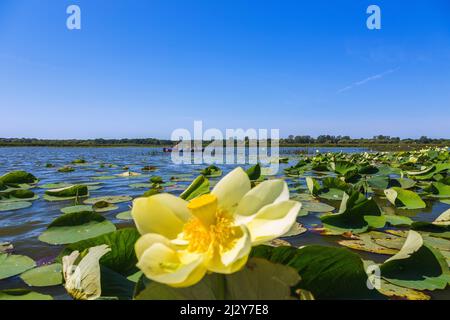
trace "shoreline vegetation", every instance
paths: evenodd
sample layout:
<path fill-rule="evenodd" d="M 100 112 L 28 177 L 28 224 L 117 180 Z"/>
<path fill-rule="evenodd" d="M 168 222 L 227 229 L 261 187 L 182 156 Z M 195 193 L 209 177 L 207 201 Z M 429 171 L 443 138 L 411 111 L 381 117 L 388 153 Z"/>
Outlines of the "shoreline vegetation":
<path fill-rule="evenodd" d="M 439 139 L 433 139 L 424 136 L 418 139 L 401 139 L 397 137 L 392 137 L 379 135 L 372 138 L 363 138 L 355 139 L 348 136 L 337 136 L 323 135 L 316 138 L 309 136 L 294 136 L 292 135 L 287 138 L 281 138 L 279 142 L 279 147 L 297 147 L 312 148 L 319 147 L 350 148 L 355 147 L 366 148 L 378 151 L 391 150 L 413 150 L 433 146 L 446 147 L 450 145 L 450 139 L 441 138 Z M 46 139 L 24 138 L 0 138 L 0 147 L 146 147 L 157 148 L 172 147 L 179 143 L 171 140 L 150 138 L 138 139 Z M 211 141 L 203 141 L 204 146 L 208 145 Z M 246 143 L 248 144 L 248 140 L 246 137 Z"/>

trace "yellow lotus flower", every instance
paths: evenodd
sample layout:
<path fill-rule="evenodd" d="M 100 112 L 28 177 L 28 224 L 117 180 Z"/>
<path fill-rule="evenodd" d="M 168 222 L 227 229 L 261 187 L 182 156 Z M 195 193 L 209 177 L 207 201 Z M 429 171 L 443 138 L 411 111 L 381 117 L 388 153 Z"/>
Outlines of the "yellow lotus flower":
<path fill-rule="evenodd" d="M 137 198 L 133 204 L 132 215 L 138 229 L 142 236 L 136 243 L 135 248 L 138 259 L 138 266 L 149 279 L 176 287 L 184 287 L 192 285 L 201 280 L 207 271 L 228 274 L 238 271 L 246 264 L 251 247 L 277 238 L 288 232 L 294 224 L 301 206 L 299 202 L 289 200 L 289 191 L 286 183 L 281 180 L 273 180 L 265 181 L 252 189 L 249 178 L 242 168 L 237 168 L 223 178 L 209 194 L 198 197 L 189 202 L 169 194 L 160 194 L 145 198 Z"/>

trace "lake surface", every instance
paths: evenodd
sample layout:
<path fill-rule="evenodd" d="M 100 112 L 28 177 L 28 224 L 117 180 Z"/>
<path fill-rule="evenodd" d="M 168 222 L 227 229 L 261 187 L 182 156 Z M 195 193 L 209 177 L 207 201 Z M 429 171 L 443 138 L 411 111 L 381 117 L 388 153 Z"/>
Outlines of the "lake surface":
<path fill-rule="evenodd" d="M 171 177 L 183 177 L 183 180 L 165 188 L 167 192 L 179 195 L 206 165 L 177 165 L 172 162 L 170 154 L 162 152 L 162 148 L 60 148 L 20 147 L 16 148 L 0 148 L 0 175 L 13 170 L 23 170 L 31 173 L 39 179 L 38 185 L 32 189 L 40 198 L 34 201 L 31 207 L 20 210 L 0 213 L 0 242 L 11 242 L 14 246 L 14 253 L 26 255 L 37 261 L 38 265 L 49 263 L 60 253 L 62 246 L 52 246 L 39 241 L 38 237 L 47 227 L 51 221 L 62 214 L 60 209 L 73 205 L 75 201 L 49 202 L 42 199 L 45 190 L 38 187 L 43 184 L 63 182 L 74 184 L 98 182 L 101 189 L 90 191 L 90 197 L 125 195 L 135 198 L 143 194 L 147 189 L 130 188 L 130 184 L 147 182 L 152 175 L 161 176 L 165 182 L 169 182 Z M 284 178 L 290 186 L 304 186 L 304 182 L 297 178 L 285 178 L 282 168 L 298 163 L 296 153 L 302 152 L 313 153 L 317 149 L 321 152 L 365 152 L 370 150 L 359 148 L 280 148 L 280 156 L 289 156 L 289 164 L 281 164 L 279 176 Z M 339 246 L 336 242 L 337 237 L 326 237 L 310 231 L 295 238 L 290 242 L 294 245 L 317 244 Z M 415 220 L 433 221 L 438 215 L 448 209 L 449 205 L 437 202 L 432 207 L 419 211 L 408 212 L 408 216 Z M 102 214 L 119 228 L 133 225 L 132 220 L 126 221 L 115 218 L 117 214 L 130 209 L 131 202 L 117 204 L 120 208 Z M 18 276 L 5 280 L 0 280 L 0 289 L 27 287 Z M 108 180 L 95 180 L 95 177 L 116 175 L 124 172 L 127 166 L 130 171 L 143 173 L 143 176 L 125 178 L 119 177 Z M 49 293 L 60 299 L 68 298 L 63 288 L 61 286 L 36 290 L 45 293 Z M 75 168 L 75 172 L 63 173 L 56 172 L 58 168 L 69 165 L 74 159 L 85 159 L 88 164 L 78 165 L 70 165 Z M 300 218 L 301 223 L 310 229 L 321 222 L 315 214 Z M 384 261 L 387 256 L 358 252 L 362 257 L 377 261 Z M 144 173 L 140 170 L 145 166 L 156 166 L 157 170 L 150 173 Z M 219 165 L 226 174 L 236 165 Z M 439 297 L 450 298 L 449 289 L 438 293 Z M 49 163 L 56 167 L 50 168 L 45 167 Z M 212 184 L 220 179 L 211 179 Z"/>

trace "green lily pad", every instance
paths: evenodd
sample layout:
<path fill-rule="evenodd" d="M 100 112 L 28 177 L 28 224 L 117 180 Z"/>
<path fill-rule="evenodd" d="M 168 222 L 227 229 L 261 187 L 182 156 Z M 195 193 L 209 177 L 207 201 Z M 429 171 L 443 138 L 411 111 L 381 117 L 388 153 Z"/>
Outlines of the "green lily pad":
<path fill-rule="evenodd" d="M 85 185 L 73 185 L 68 187 L 57 189 L 53 189 L 45 191 L 44 199 L 51 202 L 54 201 L 64 201 L 78 198 L 79 197 L 85 197 L 89 196 L 89 191 L 87 186 Z"/>
<path fill-rule="evenodd" d="M 139 232 L 134 228 L 125 228 L 89 239 L 68 245 L 64 251 L 60 254 L 60 257 L 68 255 L 73 251 L 77 251 L 82 252 L 87 249 L 101 245 L 107 245 L 111 250 L 100 259 L 100 264 L 110 269 L 123 275 L 129 276 L 137 271 L 136 265 L 137 263 L 137 259 L 135 253 L 134 246 L 136 242 L 140 237 Z"/>
<path fill-rule="evenodd" d="M 40 241 L 53 245 L 68 244 L 77 242 L 91 238 L 93 238 L 106 233 L 112 232 L 116 230 L 115 225 L 108 221 L 102 216 L 97 213 L 90 211 L 84 212 L 77 212 L 65 214 L 55 219 L 39 237 Z"/>
<path fill-rule="evenodd" d="M 377 299 L 383 297 L 375 290 L 370 290 L 367 286 L 367 275 L 361 258 L 356 254 L 346 249 L 342 248 L 327 247 L 315 245 L 310 245 L 299 249 L 292 247 L 281 247 L 259 246 L 253 249 L 252 256 L 267 259 L 273 262 L 289 266 L 296 269 L 301 279 L 296 288 L 310 291 L 316 299 Z"/>
<path fill-rule="evenodd" d="M 20 275 L 21 278 L 28 286 L 39 287 L 55 286 L 56 285 L 62 284 L 62 265 L 59 263 L 54 263 L 56 264 L 47 265 L 35 268 L 27 271 Z"/>
<path fill-rule="evenodd" d="M 130 184 L 129 187 L 132 188 L 137 189 L 141 188 L 145 188 L 148 189 L 152 187 L 152 184 L 150 183 L 136 183 L 134 184 Z"/>
<path fill-rule="evenodd" d="M 92 205 L 100 201 L 105 201 L 109 203 L 114 204 L 131 201 L 132 199 L 131 197 L 127 196 L 102 196 L 104 197 L 90 198 L 84 201 L 85 204 L 90 204 Z"/>
<path fill-rule="evenodd" d="M 281 236 L 284 238 L 291 237 L 300 235 L 308 231 L 304 226 L 297 222 L 292 226 L 292 228 L 285 234 Z"/>
<path fill-rule="evenodd" d="M 335 209 L 334 207 L 324 203 L 316 202 L 302 202 L 302 210 L 303 210 L 311 212 L 316 212 L 321 213 L 334 211 Z"/>
<path fill-rule="evenodd" d="M 78 212 L 89 211 L 93 211 L 93 209 L 91 205 L 77 205 L 75 206 L 71 206 L 63 208 L 60 211 L 65 214 L 73 213 Z"/>
<path fill-rule="evenodd" d="M 363 195 L 357 192 L 353 192 L 350 196 L 344 193 L 344 197 L 341 203 L 340 209 L 338 214 L 333 214 L 325 215 L 320 217 L 323 223 L 324 228 L 340 233 L 352 232 L 353 233 L 362 233 L 366 231 L 372 223 L 376 223 L 374 227 L 378 227 L 379 219 L 371 222 L 370 217 L 366 220 L 365 217 L 370 216 L 380 217 L 382 215 L 378 206 L 374 200 L 365 198 Z"/>
<path fill-rule="evenodd" d="M 423 239 L 420 234 L 414 231 L 410 231 L 404 245 L 398 253 L 384 262 L 380 267 L 382 277 L 389 282 L 402 287 L 420 290 L 427 290 L 444 289 L 450 282 L 450 272 L 446 260 L 439 251 L 424 243 Z"/>
<path fill-rule="evenodd" d="M 26 256 L 20 255 L 13 255 L 2 253 L 0 253 L 0 280 L 8 278 L 19 274 L 32 268 L 36 265 L 34 261 L 30 258 Z"/>
<path fill-rule="evenodd" d="M 120 213 L 116 215 L 116 218 L 120 220 L 133 220 L 133 218 L 131 214 L 131 210 L 127 210 L 129 211 L 125 211 Z"/>
<path fill-rule="evenodd" d="M 183 200 L 189 201 L 199 196 L 209 193 L 210 189 L 210 185 L 208 179 L 202 175 L 198 177 L 191 183 L 191 184 L 180 196 L 180 198 L 185 199 Z"/>
<path fill-rule="evenodd" d="M 273 263 L 263 259 L 254 258 L 249 260 L 245 268 L 238 272 L 228 275 L 213 273 L 206 275 L 198 284 L 185 288 L 175 288 L 148 280 L 142 276 L 137 286 L 142 290 L 137 290 L 135 300 L 281 300 L 292 299 L 291 292 L 291 287 L 296 285 L 299 280 L 299 276 L 295 270 L 285 265 Z"/>
<path fill-rule="evenodd" d="M 102 200 L 97 202 L 92 205 L 92 209 L 96 212 L 103 212 L 112 211 L 118 209 L 118 206 L 115 205 L 106 201 L 105 201 Z"/>
<path fill-rule="evenodd" d="M 422 209 L 426 207 L 426 203 L 422 200 L 418 194 L 412 191 L 396 187 L 394 187 L 384 191 L 387 198 L 395 207 L 403 209 Z"/>
<path fill-rule="evenodd" d="M 66 183 L 62 182 L 60 183 L 49 183 L 37 186 L 40 188 L 45 189 L 57 189 L 66 188 L 71 186 L 71 184 Z"/>
<path fill-rule="evenodd" d="M 115 176 L 96 176 L 98 177 L 93 177 L 90 179 L 95 180 L 109 180 L 116 179 L 119 177 Z"/>
<path fill-rule="evenodd" d="M 22 209 L 27 208 L 32 206 L 32 204 L 33 203 L 24 201 L 4 202 L 0 201 L 0 212 L 9 211 L 13 211 Z"/>
<path fill-rule="evenodd" d="M 72 167 L 68 166 L 64 166 L 64 167 L 58 169 L 57 171 L 61 173 L 67 173 L 75 171 L 76 170 Z"/>
<path fill-rule="evenodd" d="M 38 179 L 33 175 L 30 173 L 23 171 L 13 171 L 8 173 L 7 173 L 2 176 L 0 176 L 0 182 L 6 185 L 31 184 L 37 183 Z"/>
<path fill-rule="evenodd" d="M 15 289 L 11 290 L 6 290 L 0 291 L 0 300 L 11 300 L 15 301 L 20 300 L 30 300 L 34 301 L 39 300 L 53 300 L 53 298 L 49 295 L 47 295 L 39 293 L 24 289 Z"/>
<path fill-rule="evenodd" d="M 246 170 L 246 172 L 249 177 L 249 179 L 253 181 L 258 180 L 261 176 L 261 168 L 260 164 L 257 164 L 253 166 Z M 280 160 L 281 162 L 281 159 Z"/>
<path fill-rule="evenodd" d="M 205 176 L 206 177 L 220 177 L 222 174 L 222 170 L 216 166 L 215 165 L 211 165 L 201 171 L 201 174 Z"/>

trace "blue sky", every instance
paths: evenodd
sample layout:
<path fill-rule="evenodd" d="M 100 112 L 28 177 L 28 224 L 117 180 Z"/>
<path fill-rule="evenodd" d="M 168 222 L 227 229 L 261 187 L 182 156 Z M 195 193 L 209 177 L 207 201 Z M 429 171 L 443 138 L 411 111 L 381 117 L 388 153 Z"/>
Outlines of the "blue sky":
<path fill-rule="evenodd" d="M 449 0 L 391 1 L 370 0 L 315 1 L 285 0 L 135 0 L 130 1 L 82 0 L 0 0 L 0 137 L 77 138 L 168 137 L 175 128 L 192 129 L 194 120 L 203 120 L 205 128 L 280 128 L 282 137 L 291 134 L 329 134 L 368 137 L 378 134 L 406 137 L 450 137 L 450 4 Z M 82 31 L 69 31 L 66 27 L 66 7 L 72 4 L 78 4 L 82 11 Z M 380 5 L 382 12 L 382 30 L 366 29 L 366 8 L 371 4 Z"/>

